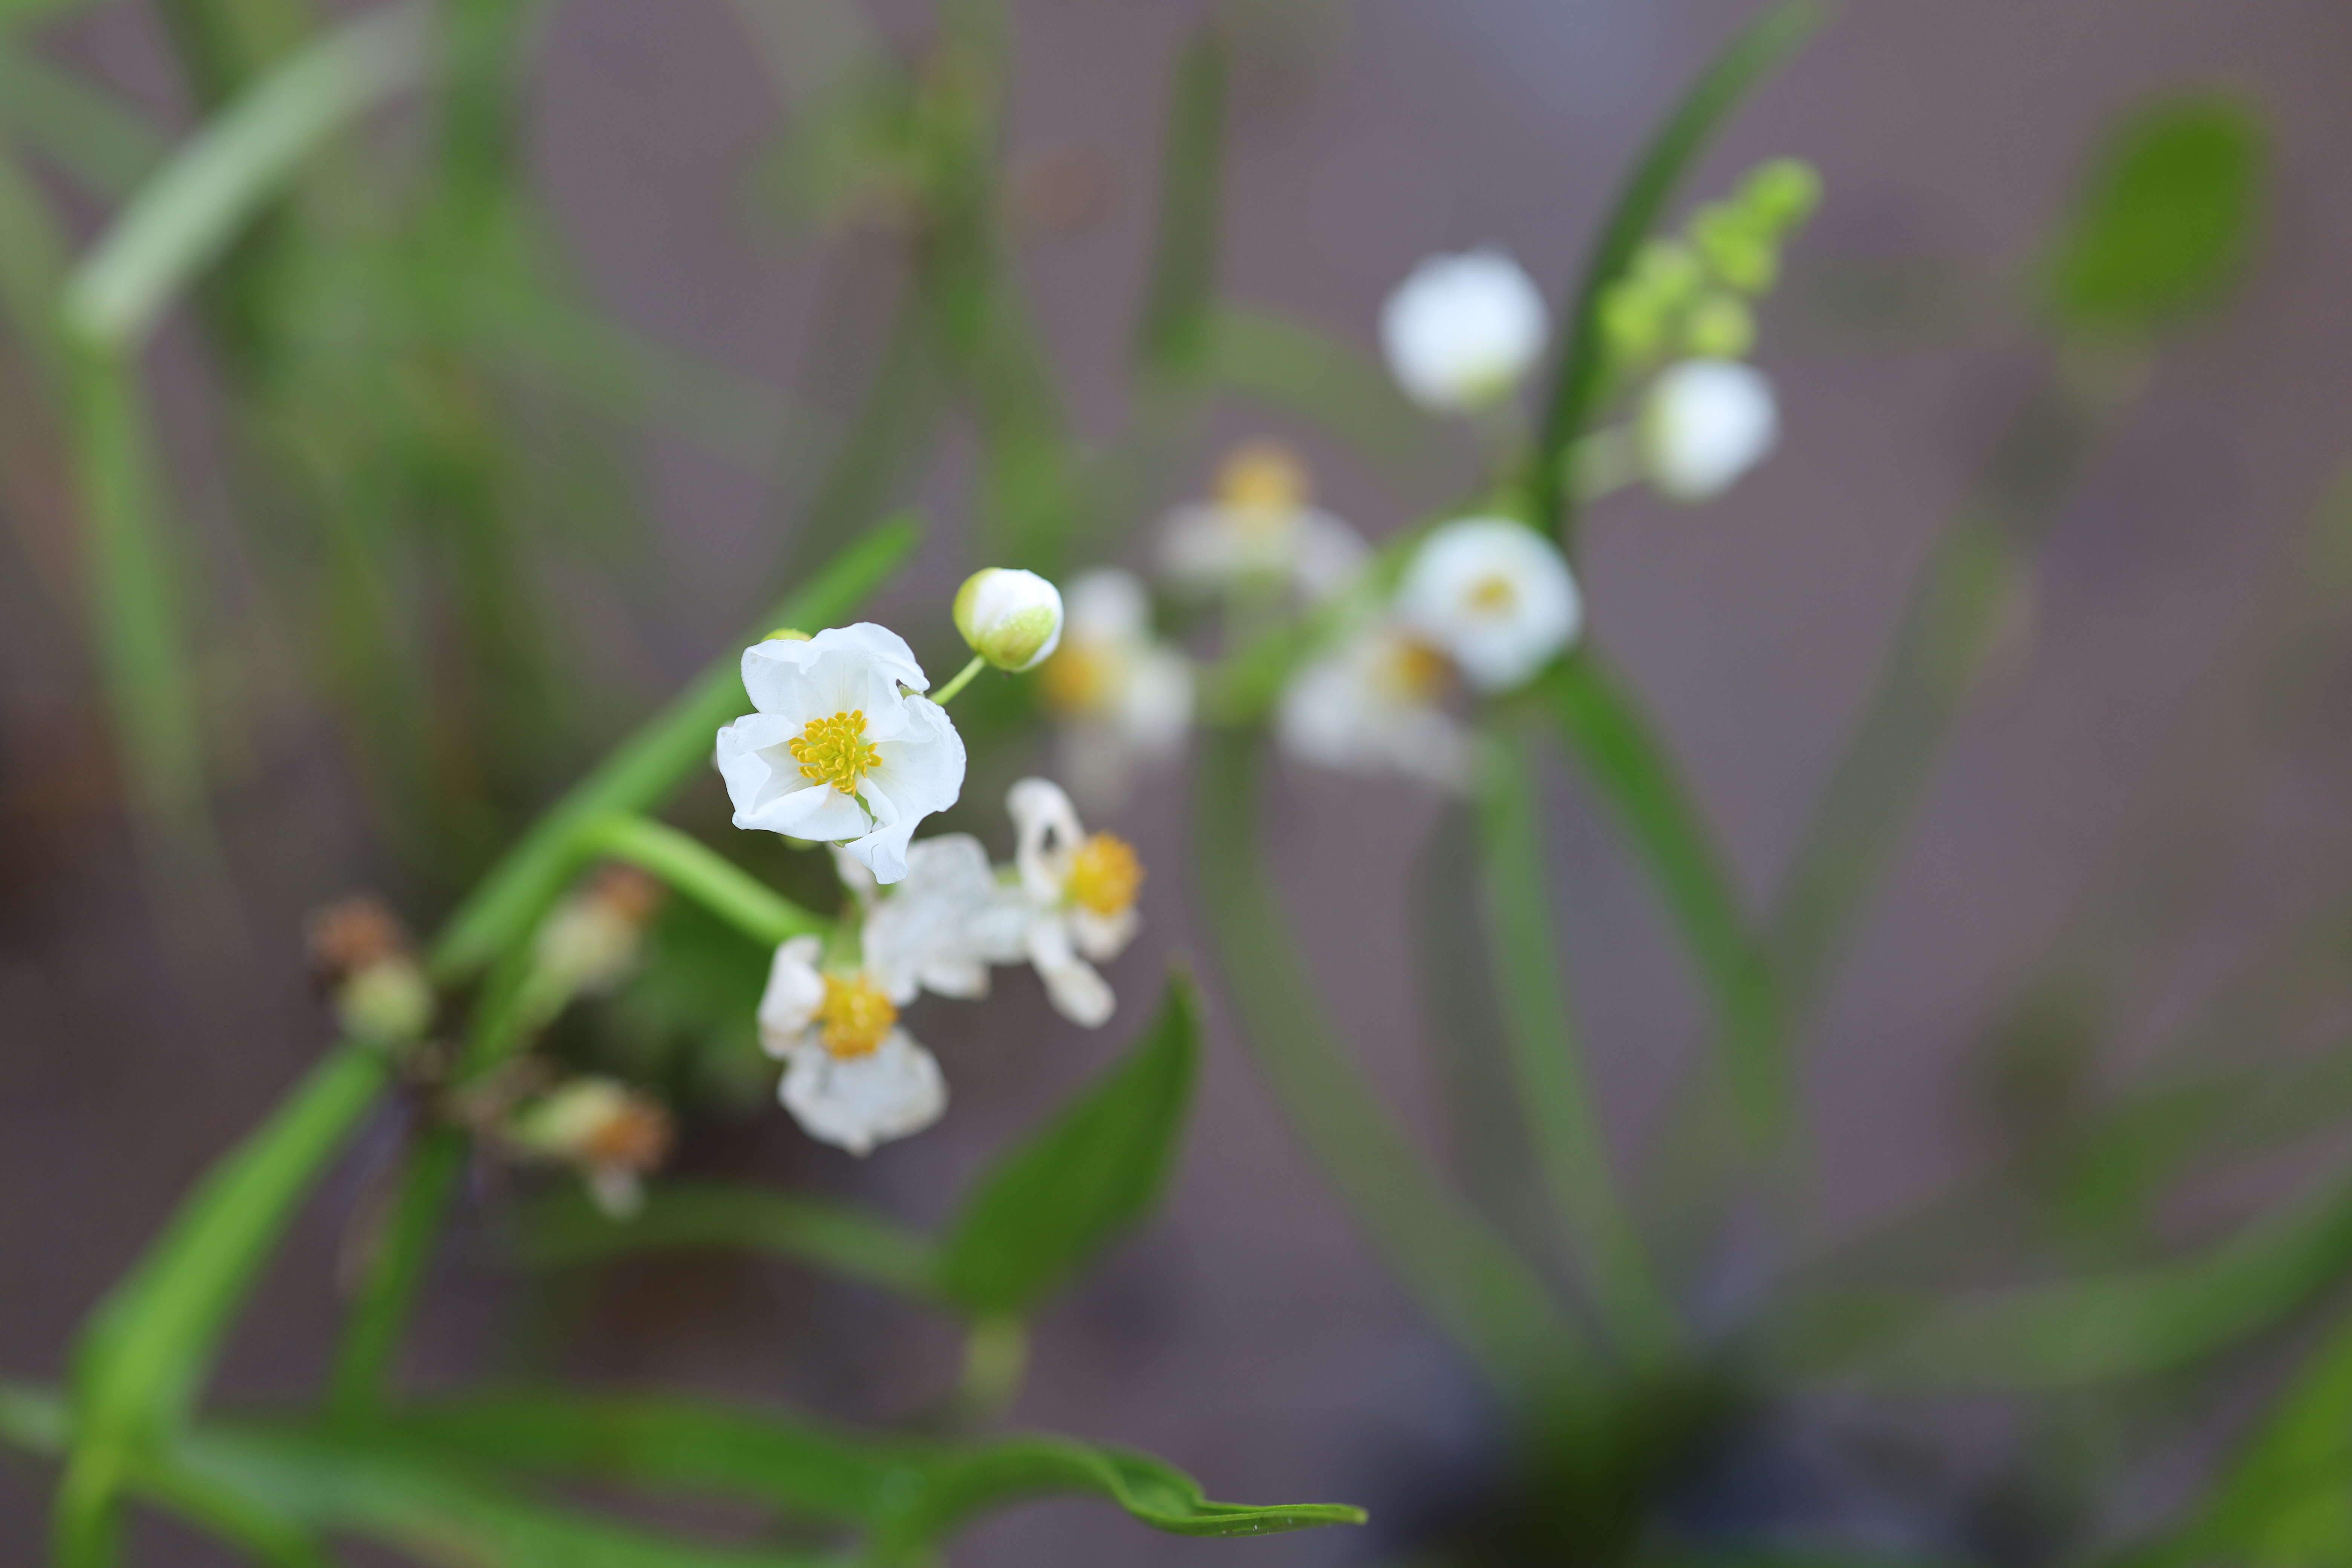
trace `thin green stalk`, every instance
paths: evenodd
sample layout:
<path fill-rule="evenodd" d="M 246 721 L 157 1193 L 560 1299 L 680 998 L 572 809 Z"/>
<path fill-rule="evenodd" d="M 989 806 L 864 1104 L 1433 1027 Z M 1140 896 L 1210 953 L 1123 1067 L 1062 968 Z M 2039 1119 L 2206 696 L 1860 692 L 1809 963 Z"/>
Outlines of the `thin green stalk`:
<path fill-rule="evenodd" d="M 716 731 L 745 710 L 738 655 L 730 653 L 643 726 L 549 810 L 455 912 L 430 954 L 436 977 L 451 982 L 473 974 L 528 932 L 577 868 L 578 836 L 585 825 L 610 816 L 654 809 L 708 757 Z M 835 624 L 898 568 L 913 548 L 919 532 L 912 519 L 902 518 L 878 527 L 784 600 L 759 624 L 761 631 L 778 626 L 823 626 Z"/>
<path fill-rule="evenodd" d="M 1557 1399 L 1590 1410 L 1594 1392 L 1594 1352 L 1587 1329 L 1561 1308 L 1540 1280 L 1433 1175 L 1424 1159 L 1365 1082 L 1315 1000 L 1312 980 L 1290 934 L 1256 830 L 1261 736 L 1241 731 L 1211 736 L 1197 775 L 1197 878 L 1206 920 L 1238 1018 L 1268 1086 L 1308 1148 L 1405 1288 L 1461 1348 L 1503 1401 L 1518 1410 Z"/>
<path fill-rule="evenodd" d="M 584 824 L 578 841 L 584 854 L 604 856 L 634 865 L 696 900 L 762 946 L 773 947 L 796 936 L 826 933 L 834 922 L 792 903 L 698 841 L 673 828 L 643 817 L 615 815 Z"/>
<path fill-rule="evenodd" d="M 1605 299 L 1660 221 L 1682 180 L 1734 107 L 1823 21 L 1827 11 L 1819 0 L 1781 0 L 1748 26 L 1716 57 L 1655 132 L 1621 188 L 1570 294 L 1562 302 L 1553 367 L 1526 479 L 1530 519 L 1539 527 L 1556 527 L 1565 547 L 1574 543 L 1579 496 L 1578 443 L 1598 419 L 1609 392 L 1609 368 L 1601 316 Z"/>
<path fill-rule="evenodd" d="M 1156 230 L 1137 334 L 1136 357 L 1140 374 L 1163 389 L 1197 382 L 1208 368 L 1217 270 L 1219 191 L 1223 135 L 1226 66 L 1223 42 L 1213 24 L 1200 28 L 1177 60 L 1170 97 L 1160 162 Z"/>
<path fill-rule="evenodd" d="M 921 1301 L 938 1300 L 936 1248 L 928 1238 L 858 1208 L 766 1187 L 736 1186 L 667 1180 L 647 1185 L 643 1207 L 625 1223 L 617 1224 L 575 1187 L 538 1199 L 523 1210 L 516 1227 L 520 1249 L 528 1262 L 539 1267 L 559 1267 L 648 1252 L 733 1249 L 791 1258 Z"/>
<path fill-rule="evenodd" d="M 945 706 L 980 674 L 987 662 L 984 657 L 975 655 L 956 675 L 930 695 L 936 704 Z"/>
<path fill-rule="evenodd" d="M 346 1418 L 364 1415 L 381 1403 L 390 1383 L 402 1330 L 422 1292 L 443 1219 L 463 1173 L 467 1153 L 466 1137 L 453 1128 L 425 1128 L 415 1136 L 394 1178 L 397 1185 L 353 1299 L 331 1374 L 330 1407 Z"/>
<path fill-rule="evenodd" d="M 1678 1335 L 1674 1307 L 1652 1270 L 1625 1212 L 1587 1075 L 1564 980 L 1562 952 L 1552 927 L 1533 756 L 1525 739 L 1496 724 L 1481 737 L 1477 793 L 1482 895 L 1496 993 L 1504 1016 L 1504 1037 L 1539 1167 L 1599 1317 L 1621 1350 L 1638 1363 L 1654 1367 L 1665 1362 Z"/>
<path fill-rule="evenodd" d="M 76 1426 L 54 1514 L 60 1568 L 107 1568 L 120 1555 L 119 1495 L 162 1433 L 185 1417 L 239 1300 L 324 1165 L 374 1103 L 390 1070 L 385 1053 L 369 1045 L 343 1046 L 315 1068 L 264 1124 L 207 1173 L 161 1237 L 92 1315 L 75 1348 Z"/>

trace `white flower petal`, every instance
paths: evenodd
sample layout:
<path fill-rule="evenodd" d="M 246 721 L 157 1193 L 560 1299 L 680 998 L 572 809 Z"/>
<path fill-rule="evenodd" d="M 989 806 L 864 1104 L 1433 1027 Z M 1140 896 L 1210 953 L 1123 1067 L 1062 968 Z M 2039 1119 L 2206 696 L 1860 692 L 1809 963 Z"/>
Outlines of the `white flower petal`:
<path fill-rule="evenodd" d="M 1778 437 L 1778 414 L 1769 381 L 1744 362 L 1692 359 L 1673 365 L 1655 377 L 1647 398 L 1639 428 L 1643 457 L 1655 489 L 1674 499 L 1694 503 L 1720 493 L 1769 454 Z"/>
<path fill-rule="evenodd" d="M 777 949 L 757 1015 L 762 1047 L 772 1056 L 783 1058 L 801 1046 L 824 1000 L 825 985 L 817 965 L 823 948 L 822 939 L 813 935 L 792 938 Z"/>
<path fill-rule="evenodd" d="M 1050 1003 L 1066 1017 L 1085 1027 L 1098 1027 L 1109 1019 L 1116 1008 L 1115 995 L 1099 973 L 1075 952 L 1066 921 L 1057 914 L 1041 912 L 1029 925 L 1028 942 L 1031 960 L 1047 989 Z"/>
<path fill-rule="evenodd" d="M 1109 641 L 1131 640 L 1144 637 L 1150 626 L 1150 601 L 1142 582 L 1132 574 L 1117 568 L 1099 568 L 1077 574 L 1065 587 L 1066 631 L 1070 637 Z"/>
<path fill-rule="evenodd" d="M 1498 691 L 1520 685 L 1571 642 L 1581 626 L 1580 598 L 1565 560 L 1549 540 L 1509 518 L 1468 518 L 1449 522 L 1433 531 L 1409 563 L 1395 602 L 1398 619 L 1451 657 L 1472 684 Z"/>
<path fill-rule="evenodd" d="M 782 1102 L 811 1136 L 864 1156 L 877 1144 L 919 1131 L 939 1119 L 947 1103 L 947 1090 L 934 1058 L 902 1030 L 893 1030 L 877 1050 L 858 1057 L 836 1058 L 815 1045 L 794 1049 L 778 1091 Z"/>
<path fill-rule="evenodd" d="M 1103 915 L 1081 906 L 1069 911 L 1068 920 L 1072 939 L 1078 952 L 1090 960 L 1108 962 L 1125 949 L 1140 928 L 1139 912 L 1132 905 L 1111 915 Z"/>
<path fill-rule="evenodd" d="M 1007 794 L 1006 807 L 1016 827 L 1015 862 L 1024 891 L 1039 904 L 1058 905 L 1067 882 L 1072 857 L 1085 835 L 1070 796 L 1050 780 L 1031 776 L 1016 782 Z"/>
<path fill-rule="evenodd" d="M 982 845 L 970 835 L 945 835 L 911 843 L 907 852 L 907 875 L 868 917 L 863 931 L 864 962 L 889 996 L 902 1006 L 924 987 L 942 994 L 969 996 L 985 994 L 988 945 L 987 916 L 1003 897 Z"/>
<path fill-rule="evenodd" d="M 1457 255 L 1437 255 L 1423 261 L 1385 302 L 1381 320 L 1381 343 L 1392 372 L 1407 394 L 1428 407 L 1458 410 L 1490 402 L 1512 389 L 1542 352 L 1548 330 L 1548 312 L 1540 292 L 1515 261 L 1498 249 L 1486 248 Z"/>
<path fill-rule="evenodd" d="M 905 878 L 907 848 L 921 818 L 952 805 L 960 795 L 967 766 L 963 742 L 945 710 L 923 697 L 906 701 L 907 730 L 898 739 L 876 743 L 878 765 L 866 774 L 860 792 L 874 818 L 873 830 L 845 847 L 873 870 L 878 882 L 887 886 Z"/>

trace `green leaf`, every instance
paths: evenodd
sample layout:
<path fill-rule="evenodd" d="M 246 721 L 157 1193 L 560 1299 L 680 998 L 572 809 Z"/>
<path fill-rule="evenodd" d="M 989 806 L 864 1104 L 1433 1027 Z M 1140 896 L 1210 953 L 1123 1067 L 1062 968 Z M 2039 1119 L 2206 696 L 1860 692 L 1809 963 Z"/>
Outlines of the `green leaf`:
<path fill-rule="evenodd" d="M 1619 191 L 1559 316 L 1550 382 L 1528 473 L 1530 518 L 1540 527 L 1558 526 L 1563 541 L 1572 540 L 1578 484 L 1574 471 L 1577 444 L 1599 416 L 1609 381 L 1601 306 L 1659 222 L 1683 179 L 1733 109 L 1821 24 L 1825 12 L 1819 0 L 1784 0 L 1763 12 L 1717 56 L 1658 128 Z"/>
<path fill-rule="evenodd" d="M 59 1510 L 59 1532 L 78 1562 L 102 1563 L 110 1559 L 114 1496 L 138 1456 L 186 1413 L 237 1304 L 322 1167 L 376 1100 L 390 1069 L 381 1051 L 348 1046 L 320 1063 L 268 1120 L 207 1172 L 162 1235 L 95 1312 L 75 1350 L 78 1429 Z"/>
<path fill-rule="evenodd" d="M 19 132 L 25 142 L 47 154 L 93 191 L 113 198 L 129 191 L 165 158 L 169 143 L 144 114 L 108 91 L 0 37 L 0 120 Z"/>
<path fill-rule="evenodd" d="M 1909 1389 L 2074 1388 L 2170 1372 L 2273 1328 L 2352 1269 L 2352 1185 L 2338 1185 L 2202 1251 L 2156 1265 L 2097 1277 L 1942 1302 L 1928 1318 L 1851 1362 L 1853 1373 L 1874 1383 Z"/>
<path fill-rule="evenodd" d="M 706 763 L 716 731 L 745 710 L 738 650 L 730 648 L 691 686 L 630 736 L 541 818 L 478 886 L 453 916 L 431 952 L 436 977 L 453 981 L 473 973 L 529 931 L 574 873 L 580 854 L 579 837 L 584 826 L 607 816 L 654 809 L 699 764 Z M 902 564 L 917 542 L 918 528 L 909 517 L 886 522 L 845 551 L 782 601 L 752 636 L 781 626 L 820 628 L 836 624 Z"/>
<path fill-rule="evenodd" d="M 2251 106 L 2231 95 L 2201 93 L 2166 100 L 2139 109 L 2109 133 L 2048 263 L 2046 288 L 2050 304 L 2063 325 L 2079 330 L 2144 332 L 2177 324 L 2220 304 L 2243 277 L 2259 239 L 2263 214 L 2268 137 Z"/>
<path fill-rule="evenodd" d="M 138 342 L 180 290 L 231 242 L 239 229 L 320 145 L 353 121 L 418 79 L 427 59 L 425 8 L 404 4 L 375 9 L 331 32 L 279 67 L 205 127 L 140 188 L 69 283 L 63 310 L 75 333 L 94 344 L 122 345 Z"/>
<path fill-rule="evenodd" d="M 647 1186 L 644 1207 L 627 1221 L 614 1221 L 575 1188 L 568 1187 L 527 1205 L 516 1231 L 524 1258 L 536 1266 L 564 1266 L 643 1252 L 733 1249 L 787 1257 L 919 1300 L 936 1296 L 933 1249 L 925 1239 L 882 1218 L 848 1206 L 779 1191 L 667 1181 Z"/>
<path fill-rule="evenodd" d="M 1220 161 L 1222 153 L 1226 73 L 1223 48 L 1213 26 L 1202 28 L 1177 59 L 1161 155 L 1157 226 L 1138 334 L 1137 357 L 1146 374 L 1167 383 L 1197 376 L 1208 359 L 1216 279 Z"/>
<path fill-rule="evenodd" d="M 1029 1313 L 1113 1238 L 1141 1221 L 1156 1204 L 1178 1153 L 1198 1057 L 1198 1001 L 1192 981 L 1180 972 L 1171 977 L 1160 1014 L 1137 1049 L 985 1173 L 941 1243 L 938 1285 L 943 1295 L 976 1316 L 1011 1316 Z"/>

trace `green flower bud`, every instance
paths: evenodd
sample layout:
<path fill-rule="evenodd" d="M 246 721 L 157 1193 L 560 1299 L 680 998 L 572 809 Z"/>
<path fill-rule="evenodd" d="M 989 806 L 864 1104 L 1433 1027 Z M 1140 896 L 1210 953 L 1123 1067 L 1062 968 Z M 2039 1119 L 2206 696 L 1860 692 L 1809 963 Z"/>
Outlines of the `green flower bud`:
<path fill-rule="evenodd" d="M 1768 290 L 1777 278 L 1777 259 L 1771 241 L 1748 212 L 1730 205 L 1713 205 L 1702 209 L 1692 224 L 1694 237 L 1709 267 L 1722 281 L 1744 292 L 1755 294 Z"/>
<path fill-rule="evenodd" d="M 436 1005 L 432 986 L 416 963 L 404 955 L 390 955 L 355 970 L 339 984 L 332 1000 L 339 1023 L 351 1036 L 382 1044 L 395 1044 L 416 1039 L 431 1025 Z"/>
<path fill-rule="evenodd" d="M 1631 283 L 1644 293 L 1658 310 L 1665 312 L 1678 309 L 1704 286 L 1704 268 L 1689 247 L 1676 241 L 1654 239 L 1645 243 L 1636 254 L 1631 268 Z"/>
<path fill-rule="evenodd" d="M 1758 223 L 1776 236 L 1807 218 L 1821 201 L 1822 184 L 1820 175 L 1811 165 L 1795 159 L 1783 158 L 1770 161 L 1751 173 L 1739 196 L 1740 203 Z"/>
<path fill-rule="evenodd" d="M 989 567 L 972 574 L 961 587 L 953 603 L 953 621 L 969 646 L 996 668 L 1015 672 L 1030 670 L 1050 657 L 1058 645 L 1065 619 L 1060 594 L 1052 582 L 1027 571 Z"/>
<path fill-rule="evenodd" d="M 1744 357 L 1754 346 L 1756 331 L 1753 314 L 1746 303 L 1732 293 L 1718 291 L 1706 296 L 1692 309 L 1685 323 L 1685 352 L 1700 358 L 1733 360 Z"/>

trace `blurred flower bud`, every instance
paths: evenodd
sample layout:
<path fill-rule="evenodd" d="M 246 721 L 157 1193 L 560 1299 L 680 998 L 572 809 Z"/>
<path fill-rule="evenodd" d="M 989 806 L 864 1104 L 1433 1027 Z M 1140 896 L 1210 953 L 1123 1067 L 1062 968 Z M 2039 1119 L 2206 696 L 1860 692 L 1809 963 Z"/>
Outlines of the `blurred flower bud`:
<path fill-rule="evenodd" d="M 565 995 L 596 994 L 618 984 L 634 968 L 639 956 L 642 934 L 661 898 L 660 885 L 635 868 L 616 865 L 604 868 L 554 910 L 541 928 L 535 948 L 538 967 L 557 991 Z"/>
<path fill-rule="evenodd" d="M 1705 500 L 1722 491 L 1768 453 L 1777 439 L 1777 410 L 1769 383 L 1762 374 L 1742 363 L 1715 359 L 1692 359 L 1666 368 L 1653 383 L 1640 419 L 1639 435 L 1644 466 L 1654 485 L 1661 493 L 1683 501 Z"/>
<path fill-rule="evenodd" d="M 1755 347 L 1756 329 L 1753 313 L 1744 300 L 1728 292 L 1716 291 L 1702 298 L 1691 310 L 1684 323 L 1685 350 L 1690 354 L 1704 360 L 1740 360 Z"/>
<path fill-rule="evenodd" d="M 326 984 L 339 1027 L 352 1037 L 387 1044 L 415 1040 L 430 1026 L 436 1004 L 432 986 L 414 956 L 404 928 L 388 906 L 372 895 L 356 895 L 316 910 L 305 924 L 306 947 L 313 965 Z"/>
<path fill-rule="evenodd" d="M 1494 402 L 1510 391 L 1542 353 L 1549 325 L 1544 299 L 1518 264 L 1502 251 L 1491 248 L 1427 258 L 1388 298 L 1380 321 L 1382 344 L 1393 374 L 1408 395 L 1431 409 L 1465 410 Z"/>
<path fill-rule="evenodd" d="M 572 1079 L 515 1112 L 505 1131 L 509 1142 L 526 1154 L 571 1165 L 581 1172 L 599 1206 L 614 1218 L 627 1217 L 642 1205 L 641 1178 L 663 1163 L 674 1139 L 674 1124 L 668 1110 L 655 1099 L 617 1081 L 601 1077 Z"/>
<path fill-rule="evenodd" d="M 969 646 L 996 668 L 1015 672 L 1030 670 L 1053 654 L 1059 643 L 1065 621 L 1061 595 L 1052 583 L 1032 572 L 989 567 L 974 574 L 961 586 L 953 601 L 953 621 Z"/>
<path fill-rule="evenodd" d="M 1820 202 L 1822 187 L 1820 174 L 1809 164 L 1796 159 L 1781 158 L 1766 163 L 1750 174 L 1738 198 L 1744 208 L 1776 236 L 1807 218 Z"/>
<path fill-rule="evenodd" d="M 1702 209 L 1692 223 L 1692 237 L 1711 269 L 1727 285 L 1748 294 L 1760 294 L 1769 289 L 1777 279 L 1778 261 L 1771 235 L 1744 208 L 1727 204 L 1713 204 Z"/>

